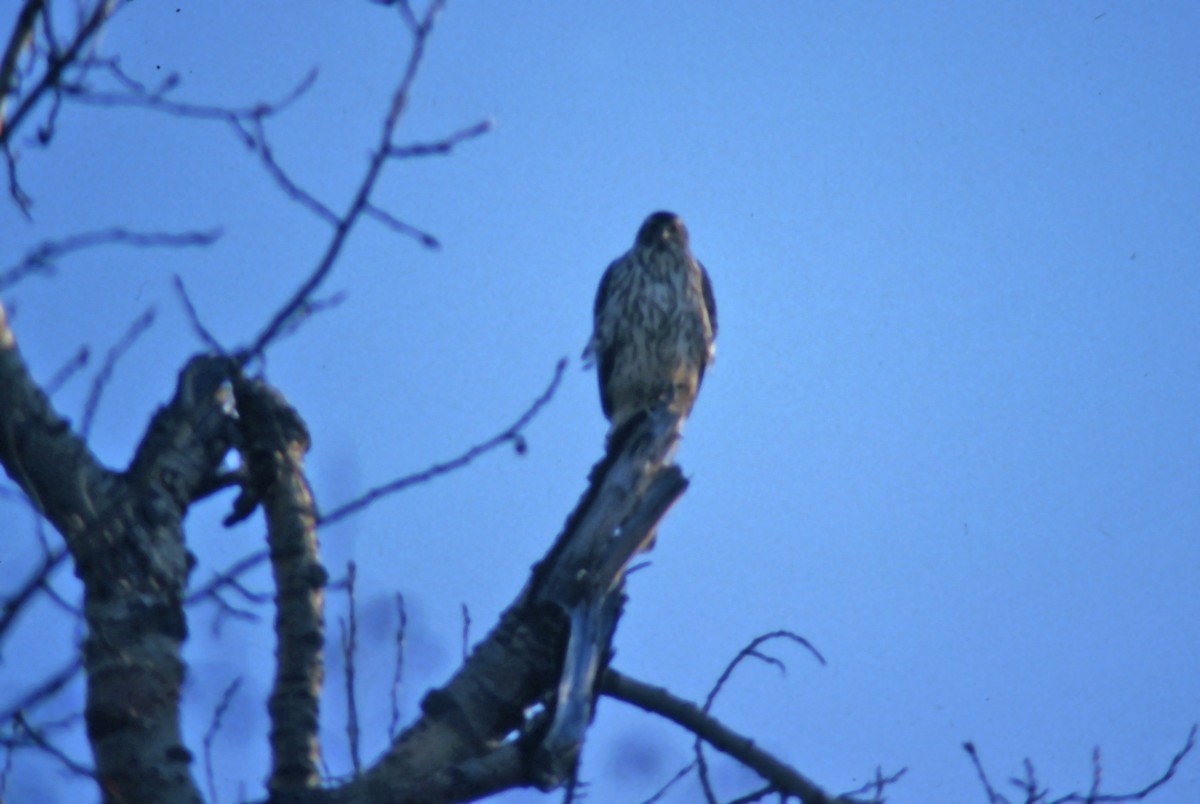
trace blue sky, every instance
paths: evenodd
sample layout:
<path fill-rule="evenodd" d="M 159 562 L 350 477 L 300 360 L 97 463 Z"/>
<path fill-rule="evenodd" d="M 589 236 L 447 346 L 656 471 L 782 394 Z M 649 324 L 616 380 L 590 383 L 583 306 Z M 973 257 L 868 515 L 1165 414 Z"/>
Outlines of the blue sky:
<path fill-rule="evenodd" d="M 1188 3 L 541 3 L 450 3 L 436 32 L 399 139 L 430 140 L 489 117 L 496 131 L 446 157 L 392 164 L 375 200 L 444 243 L 436 253 L 366 221 L 326 286 L 347 299 L 270 353 L 266 371 L 312 428 L 311 479 L 324 507 L 452 455 L 506 427 L 546 385 L 560 356 L 573 361 L 553 403 L 528 429 L 529 454 L 495 453 L 462 472 L 387 500 L 322 535 L 331 569 L 356 559 L 368 646 L 359 669 L 367 756 L 383 751 L 391 670 L 391 594 L 403 591 L 411 611 L 405 714 L 457 665 L 463 603 L 480 639 L 562 525 L 604 443 L 594 377 L 579 367 L 598 277 L 653 209 L 681 213 L 713 281 L 722 320 L 717 353 L 678 457 L 693 484 L 663 525 L 650 568 L 633 576 L 615 666 L 699 700 L 735 652 L 758 633 L 788 627 L 814 642 L 829 666 L 780 646 L 789 668 L 745 667 L 716 705 L 717 714 L 833 791 L 855 788 L 875 771 L 910 768 L 892 801 L 984 801 L 961 742 L 974 740 L 997 782 L 1031 759 L 1056 793 L 1088 786 L 1092 746 L 1102 745 L 1108 791 L 1136 788 L 1160 772 L 1200 715 L 1200 538 L 1200 49 L 1200 6 Z M 121 467 L 196 343 L 170 288 L 180 274 L 206 322 L 226 345 L 244 345 L 315 263 L 329 231 L 282 195 L 225 127 L 136 111 L 65 107 L 51 151 L 22 148 L 22 179 L 36 202 L 32 226 L 10 204 L 0 208 L 4 265 L 40 240 L 118 224 L 146 231 L 223 227 L 214 248 L 183 251 L 96 250 L 70 259 L 55 279 L 32 278 L 5 296 L 34 375 L 46 379 L 83 343 L 100 355 L 148 305 L 158 308 L 156 325 L 121 364 L 94 427 L 93 446 L 105 462 Z M 268 128 L 277 156 L 299 183 L 337 209 L 349 202 L 408 48 L 401 24 L 371 3 L 132 3 L 112 23 L 100 47 L 145 81 L 178 72 L 180 100 L 241 105 L 282 96 L 315 66 L 315 88 Z M 239 719 L 214 745 L 223 800 L 255 792 L 266 772 L 264 693 L 272 647 L 269 626 L 228 623 L 215 641 L 199 611 L 192 629 L 187 727 L 197 740 L 228 681 L 252 668 L 236 702 Z M 637 801 L 687 762 L 689 741 L 673 727 L 606 700 L 584 758 L 594 801 Z M 28 680 L 65 657 L 74 635 L 44 606 L 4 648 L 6 679 Z M 261 543 L 261 525 L 223 531 L 226 497 L 195 509 L 188 521 L 200 579 Z M 12 794 L 66 790 L 64 781 L 27 756 Z M 327 757 L 336 772 L 346 768 L 336 681 L 325 714 Z M 1158 801 L 1200 800 L 1200 761 L 1193 759 Z M 76 419 L 87 391 L 86 376 L 65 387 L 55 402 Z M 719 762 L 718 788 L 730 797 L 753 782 Z M 16 544 L 29 516 L 1 499 Z M 15 557 L 3 561 L 5 585 L 24 574 Z M 696 787 L 685 782 L 670 801 L 695 801 Z M 331 637 L 345 601 L 330 597 Z"/>

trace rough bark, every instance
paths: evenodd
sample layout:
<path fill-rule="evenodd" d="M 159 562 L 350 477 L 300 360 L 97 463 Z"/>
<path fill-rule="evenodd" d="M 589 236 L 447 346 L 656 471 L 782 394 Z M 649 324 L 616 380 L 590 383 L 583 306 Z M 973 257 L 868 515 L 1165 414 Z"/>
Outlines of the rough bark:
<path fill-rule="evenodd" d="M 186 634 L 182 597 L 194 558 L 186 551 L 181 524 L 188 504 L 211 479 L 233 438 L 222 392 L 229 361 L 208 357 L 195 358 L 182 370 L 174 399 L 155 415 L 128 471 L 118 474 L 101 467 L 83 442 L 73 434 L 30 377 L 0 307 L 0 458 L 7 472 L 63 535 L 84 588 L 84 613 L 87 629 L 83 650 L 87 682 L 86 725 L 101 789 L 106 801 L 196 802 L 201 798 L 190 771 L 191 753 L 182 745 L 179 724 L 179 700 L 185 669 L 180 653 Z"/>
<path fill-rule="evenodd" d="M 319 559 L 313 496 L 303 473 L 303 458 L 311 443 L 304 422 L 278 392 L 261 381 L 238 378 L 234 382 L 247 478 L 235 510 L 247 514 L 260 503 L 267 519 L 267 535 L 276 593 L 277 662 L 274 684 L 268 705 L 271 722 L 272 771 L 267 784 L 273 795 L 315 787 L 320 783 L 319 700 L 324 675 L 323 589 L 328 577 Z"/>
<path fill-rule="evenodd" d="M 687 485 L 671 462 L 680 423 L 677 416 L 663 410 L 636 423 L 610 445 L 609 454 L 593 469 L 588 489 L 545 559 L 534 568 L 530 581 L 497 625 L 447 685 L 430 693 L 423 702 L 423 717 L 400 737 L 374 767 L 337 790 L 323 791 L 314 800 L 345 802 L 420 802 L 427 804 L 473 800 L 513 786 L 552 786 L 566 781 L 553 773 L 572 763 L 580 745 L 569 740 L 549 748 L 555 762 L 547 763 L 543 748 L 563 671 L 568 637 L 568 613 L 579 605 L 598 605 L 621 593 L 621 576 L 629 558 L 641 548 L 657 522 Z M 594 647 L 607 659 L 608 640 Z M 594 697 L 594 689 L 581 692 Z"/>

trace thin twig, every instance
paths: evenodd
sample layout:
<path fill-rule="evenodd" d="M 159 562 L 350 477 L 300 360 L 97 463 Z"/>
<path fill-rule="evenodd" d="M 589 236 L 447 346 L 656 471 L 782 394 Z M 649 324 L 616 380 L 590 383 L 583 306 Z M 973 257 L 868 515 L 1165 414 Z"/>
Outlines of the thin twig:
<path fill-rule="evenodd" d="M 183 306 L 193 331 L 209 350 L 217 354 L 224 354 L 225 352 L 211 332 L 204 326 L 180 276 L 176 274 L 173 278 L 174 286 Z"/>
<path fill-rule="evenodd" d="M 36 729 L 29 724 L 21 712 L 17 712 L 13 719 L 16 726 L 42 751 L 56 759 L 75 775 L 94 779 L 98 778 L 95 770 L 77 762 L 56 746 L 51 743 Z"/>
<path fill-rule="evenodd" d="M 1099 792 L 1102 774 L 1098 747 L 1092 752 L 1093 769 L 1091 786 L 1087 793 L 1074 792 L 1055 799 L 1049 799 L 1049 790 L 1038 783 L 1032 762 L 1027 758 L 1023 763 L 1025 778 L 1011 778 L 1011 783 L 1025 794 L 1024 804 L 1115 804 L 1119 802 L 1142 801 L 1173 778 L 1182 762 L 1195 747 L 1198 727 L 1193 725 L 1181 749 L 1174 755 L 1165 771 L 1158 777 L 1142 788 L 1134 792 L 1115 794 L 1106 794 Z M 963 748 L 971 759 L 977 775 L 988 797 L 988 804 L 1011 804 L 1010 800 L 995 790 L 983 766 L 976 747 L 972 742 L 964 742 Z"/>
<path fill-rule="evenodd" d="M 8 723 L 16 718 L 21 713 L 32 709 L 53 697 L 65 688 L 80 672 L 83 666 L 82 658 L 77 655 L 58 671 L 49 676 L 46 680 L 28 692 L 6 710 L 0 713 L 0 725 Z"/>
<path fill-rule="evenodd" d="M 51 397 L 61 389 L 69 379 L 85 368 L 90 358 L 90 351 L 87 346 L 81 346 L 74 356 L 61 367 L 44 386 L 44 390 L 47 396 Z"/>
<path fill-rule="evenodd" d="M 1075 793 L 1055 800 L 1050 804 L 1106 804 L 1114 802 L 1123 802 L 1142 801 L 1173 778 L 1182 762 L 1195 747 L 1197 738 L 1198 726 L 1193 724 L 1183 746 L 1175 754 L 1163 774 L 1139 790 L 1123 794 L 1098 794 L 1098 777 L 1099 771 L 1098 764 L 1094 772 L 1096 793 L 1083 794 Z M 1094 762 L 1099 763 L 1098 751 L 1094 756 Z"/>
<path fill-rule="evenodd" d="M 67 550 L 61 547 L 44 555 L 41 563 L 20 588 L 5 600 L 0 608 L 0 642 L 16 618 L 39 590 L 44 588 L 50 575 L 67 558 Z"/>
<path fill-rule="evenodd" d="M 120 93 L 109 93 L 92 90 L 80 91 L 72 95 L 72 99 L 93 105 L 139 107 L 177 117 L 224 122 L 230 125 L 248 145 L 252 138 L 244 123 L 275 116 L 284 111 L 309 91 L 315 83 L 319 72 L 314 67 L 278 101 L 260 102 L 244 107 L 226 107 L 177 101 L 166 97 L 166 93 L 176 88 L 179 82 L 178 75 L 171 74 L 157 88 L 152 89 L 133 78 L 120 67 L 119 59 L 99 60 L 96 65 L 104 69 L 125 91 Z"/>
<path fill-rule="evenodd" d="M 737 667 L 747 659 L 754 658 L 776 667 L 782 672 L 786 672 L 786 665 L 780 660 L 765 654 L 758 650 L 759 646 L 772 640 L 783 639 L 794 642 L 809 650 L 822 665 L 826 664 L 824 658 L 809 641 L 791 631 L 779 630 L 756 637 L 731 660 L 710 691 L 702 708 L 705 713 L 710 711 L 717 697 Z M 694 746 L 699 781 L 706 798 L 711 804 L 715 804 L 716 798 L 708 773 L 708 767 L 703 752 L 703 740 L 697 735 Z"/>
<path fill-rule="evenodd" d="M 395 131 L 406 108 L 434 21 L 444 5 L 446 0 L 433 0 L 413 34 L 413 42 L 403 75 L 394 93 L 382 127 L 378 144 L 371 157 L 365 174 L 352 201 L 346 211 L 339 219 L 333 235 L 324 253 L 307 279 L 278 311 L 249 347 L 240 356 L 240 362 L 244 364 L 259 357 L 276 338 L 296 313 L 301 310 L 328 276 L 343 249 L 349 234 L 366 208 L 388 156 L 388 150 L 392 143 Z"/>
<path fill-rule="evenodd" d="M 116 227 L 103 230 L 78 234 L 58 240 L 43 241 L 29 250 L 19 262 L 0 272 L 0 291 L 7 289 L 28 276 L 35 273 L 52 274 L 56 268 L 56 260 L 75 252 L 100 246 L 117 244 L 143 248 L 158 247 L 202 247 L 214 243 L 221 235 L 221 229 L 201 230 L 177 233 L 153 232 L 139 232 Z"/>
<path fill-rule="evenodd" d="M 234 585 L 237 578 L 265 562 L 269 557 L 269 553 L 265 548 L 254 552 L 238 560 L 227 569 L 214 575 L 210 581 L 192 592 L 184 600 L 185 605 L 193 605 L 199 602 L 209 599 L 221 588 Z"/>
<path fill-rule="evenodd" d="M 618 672 L 610 666 L 604 674 L 600 689 L 602 694 L 624 701 L 672 721 L 753 770 L 769 782 L 780 795 L 797 797 L 804 804 L 849 804 L 856 800 L 849 798 L 836 798 L 826 793 L 792 767 L 764 750 L 751 739 L 732 730 L 692 702 L 679 698 L 663 688 L 651 686 Z"/>
<path fill-rule="evenodd" d="M 363 208 L 363 213 L 377 220 L 390 228 L 397 233 L 417 239 L 422 245 L 430 249 L 436 250 L 441 248 L 441 243 L 435 236 L 410 224 L 401 221 L 373 204 L 369 203 Z"/>
<path fill-rule="evenodd" d="M 0 133 L 5 127 L 4 113 L 5 103 L 8 95 L 18 90 L 17 66 L 23 50 L 31 46 L 39 18 L 42 14 L 46 0 L 26 0 L 16 18 L 13 30 L 0 62 Z"/>
<path fill-rule="evenodd" d="M 40 80 L 18 105 L 13 113 L 0 128 L 0 149 L 5 155 L 8 168 L 10 193 L 26 218 L 30 215 L 31 200 L 20 188 L 10 144 L 13 136 L 25 118 L 48 91 L 52 91 L 56 100 L 61 89 L 63 72 L 78 60 L 83 49 L 100 30 L 119 5 L 115 0 L 98 0 L 81 24 L 70 45 L 64 52 L 56 49 L 48 53 L 46 68 Z M 7 94 L 8 86 L 0 87 L 0 92 Z M 45 18 L 51 15 L 41 14 Z"/>
<path fill-rule="evenodd" d="M 277 162 L 267 139 L 262 117 L 256 116 L 253 120 L 253 134 L 256 152 L 268 173 L 290 198 L 330 225 L 336 227 L 340 224 L 338 216 L 328 206 L 321 202 L 313 195 L 300 187 Z"/>
<path fill-rule="evenodd" d="M 151 307 L 132 323 L 123 336 L 108 352 L 104 362 L 93 381 L 92 386 L 86 401 L 80 424 L 80 434 L 85 440 L 87 439 L 103 393 L 114 372 L 117 362 L 136 342 L 139 337 L 154 323 L 155 309 Z"/>
<path fill-rule="evenodd" d="M 872 800 L 872 804 L 883 801 L 883 795 L 886 788 L 898 783 L 908 771 L 906 767 L 888 776 L 884 776 L 881 768 L 877 766 L 874 778 L 870 781 L 859 787 L 841 794 L 842 797 L 849 798 L 874 791 L 874 796 Z"/>
<path fill-rule="evenodd" d="M 340 219 L 330 208 L 300 186 L 279 163 L 274 154 L 265 131 L 264 120 L 280 113 L 305 94 L 315 83 L 317 70 L 313 69 L 279 101 L 257 103 L 248 107 L 234 108 L 176 101 L 166 97 L 166 93 L 175 88 L 179 78 L 173 74 L 157 88 L 150 89 L 123 71 L 117 58 L 98 62 L 122 88 L 121 92 L 101 92 L 88 88 L 80 88 L 71 98 L 91 105 L 140 107 L 177 117 L 222 122 L 230 127 L 239 141 L 256 155 L 262 167 L 289 198 L 308 209 L 327 223 L 336 227 Z"/>
<path fill-rule="evenodd" d="M 226 688 L 214 711 L 208 728 L 203 739 L 203 749 L 207 787 L 212 804 L 217 804 L 218 798 L 215 783 L 212 759 L 212 745 L 219 730 L 223 719 L 232 702 L 233 698 L 241 684 L 241 677 L 234 679 Z"/>
<path fill-rule="evenodd" d="M 565 371 L 567 363 L 565 357 L 557 363 L 554 376 L 546 389 L 514 423 L 493 438 L 472 447 L 453 459 L 431 466 L 424 470 L 395 480 L 370 490 L 363 495 L 318 517 L 319 524 L 326 525 L 331 524 L 370 505 L 379 499 L 417 484 L 427 482 L 439 476 L 466 466 L 480 456 L 506 443 L 513 443 L 518 453 L 523 454 L 527 447 L 522 431 L 554 395 Z"/>
<path fill-rule="evenodd" d="M 343 292 L 338 292 L 327 298 L 313 299 L 305 304 L 279 333 L 276 342 L 281 341 L 293 334 L 305 323 L 317 314 L 334 309 L 344 302 L 347 295 Z"/>
<path fill-rule="evenodd" d="M 673 786 L 687 777 L 696 766 L 696 762 L 694 759 L 678 771 L 652 795 L 647 799 L 640 804 L 655 804 L 662 799 Z"/>
<path fill-rule="evenodd" d="M 438 141 L 425 143 L 416 143 L 404 146 L 390 146 L 387 152 L 390 157 L 400 159 L 450 154 L 457 145 L 486 134 L 494 130 L 495 125 L 493 120 L 486 119 L 474 125 L 460 130 Z"/>
<path fill-rule="evenodd" d="M 210 625 L 210 632 L 214 638 L 219 637 L 226 618 L 246 622 L 258 622 L 261 618 L 252 611 L 240 608 L 227 601 L 221 591 L 216 591 L 208 598 L 217 608 L 217 612 Z"/>

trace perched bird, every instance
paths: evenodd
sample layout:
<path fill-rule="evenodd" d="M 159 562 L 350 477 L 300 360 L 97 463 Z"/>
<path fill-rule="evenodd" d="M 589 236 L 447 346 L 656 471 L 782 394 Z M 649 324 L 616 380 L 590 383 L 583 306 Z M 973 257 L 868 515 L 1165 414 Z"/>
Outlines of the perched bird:
<path fill-rule="evenodd" d="M 691 253 L 687 229 L 676 214 L 661 211 L 651 214 L 639 229 L 632 248 L 606 268 L 594 304 L 594 331 L 583 357 L 597 362 L 601 405 L 614 433 L 636 414 L 665 402 L 685 418 L 694 404 L 706 367 L 713 359 L 717 321 L 715 301 L 707 272 Z"/>

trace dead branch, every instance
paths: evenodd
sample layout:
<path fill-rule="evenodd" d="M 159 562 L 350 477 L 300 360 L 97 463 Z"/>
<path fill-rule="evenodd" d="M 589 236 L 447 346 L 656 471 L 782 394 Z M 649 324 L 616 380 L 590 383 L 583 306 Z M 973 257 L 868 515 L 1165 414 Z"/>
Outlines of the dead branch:
<path fill-rule="evenodd" d="M 44 391 L 48 397 L 52 397 L 74 376 L 85 368 L 90 358 L 90 351 L 87 346 L 82 346 L 70 360 L 63 364 L 45 384 Z"/>
<path fill-rule="evenodd" d="M 425 49 L 433 29 L 433 25 L 446 0 L 433 0 L 422 18 L 413 30 L 413 46 L 409 50 L 408 61 L 384 119 L 382 130 L 368 166 L 350 205 L 337 220 L 333 235 L 313 270 L 304 283 L 280 309 L 249 346 L 238 355 L 240 364 L 259 358 L 298 312 L 303 310 L 333 269 L 350 233 L 371 202 L 371 197 L 388 158 L 388 153 L 415 82 L 418 69 L 425 58 Z"/>
<path fill-rule="evenodd" d="M 582 616 L 594 606 L 619 604 L 624 565 L 614 559 L 615 554 L 633 553 L 687 483 L 670 460 L 677 442 L 678 417 L 663 409 L 642 421 L 593 471 L 589 488 L 546 557 L 535 568 L 526 587 L 449 683 L 424 697 L 422 717 L 395 741 L 389 751 L 376 765 L 337 790 L 323 791 L 314 800 L 348 802 L 387 801 L 445 802 L 467 800 L 513 786 L 562 784 L 553 772 L 572 763 L 579 747 L 571 717 L 558 732 L 552 722 L 560 706 L 576 709 L 577 696 L 594 697 L 595 689 L 570 689 L 573 677 L 597 676 L 608 656 L 611 628 L 598 640 L 578 639 L 590 647 L 575 664 L 585 672 L 564 669 L 564 651 L 568 650 L 570 614 Z M 665 481 L 674 491 L 665 502 L 661 491 Z M 590 705 L 582 707 L 584 725 L 590 718 Z M 559 744 L 545 745 L 547 737 L 556 735 Z M 558 761 L 567 750 L 572 761 Z"/>
<path fill-rule="evenodd" d="M 52 407 L 30 376 L 0 309 L 0 409 L 6 412 L 0 427 L 0 462 L 33 503 L 62 533 L 84 586 L 88 634 L 83 653 L 88 683 L 86 717 L 97 768 L 111 796 L 132 800 L 190 799 L 198 797 L 188 769 L 190 755 L 180 741 L 178 703 L 183 676 L 180 649 L 185 632 L 181 602 L 191 559 L 183 545 L 181 519 L 195 489 L 219 466 L 233 438 L 220 389 L 229 372 L 227 362 L 216 358 L 195 358 L 181 373 L 174 400 L 155 415 L 130 467 L 120 476 L 103 468 Z M 158 770 L 145 773 L 148 764 Z"/>
<path fill-rule="evenodd" d="M 704 713 L 709 713 L 718 696 L 737 668 L 747 659 L 756 659 L 776 667 L 782 672 L 786 672 L 786 666 L 783 661 L 759 651 L 761 645 L 774 640 L 787 640 L 802 646 L 817 659 L 822 665 L 826 664 L 825 659 L 809 641 L 791 631 L 779 630 L 755 638 L 730 661 L 708 694 L 702 709 Z M 715 803 L 716 797 L 709 778 L 707 762 L 703 753 L 704 740 L 698 734 L 694 746 L 698 776 L 707 800 Z"/>
<path fill-rule="evenodd" d="M 44 588 L 50 575 L 62 564 L 68 553 L 65 549 L 59 548 L 45 554 L 40 565 L 31 573 L 29 578 L 0 605 L 0 646 L 9 628 L 18 616 L 39 590 Z"/>
<path fill-rule="evenodd" d="M 64 689 L 72 680 L 78 676 L 83 667 L 83 660 L 79 657 L 74 657 L 57 671 L 52 673 L 35 688 L 27 692 L 5 710 L 0 713 L 0 725 L 8 724 L 23 712 L 28 712 L 40 705 L 50 700 Z"/>
<path fill-rule="evenodd" d="M 130 325 L 122 337 L 108 352 L 104 362 L 94 378 L 84 408 L 80 424 L 80 436 L 86 440 L 90 434 L 92 424 L 104 391 L 111 379 L 118 361 L 154 323 L 156 313 L 154 308 L 150 307 Z"/>
<path fill-rule="evenodd" d="M 259 550 L 235 562 L 222 572 L 216 573 L 210 581 L 192 592 L 185 599 L 185 604 L 190 606 L 207 600 L 216 592 L 224 587 L 236 584 L 239 577 L 265 562 L 269 557 L 268 550 Z"/>
<path fill-rule="evenodd" d="M 507 443 L 512 443 L 519 454 L 523 454 L 527 448 L 523 433 L 526 427 L 553 397 L 563 376 L 568 361 L 562 358 L 556 365 L 554 376 L 545 391 L 507 428 L 495 436 L 468 449 L 458 456 L 374 488 L 357 498 L 319 516 L 319 524 L 328 525 L 367 507 L 379 499 L 418 484 L 427 482 L 439 476 L 466 466 L 479 457 Z"/>
<path fill-rule="evenodd" d="M 1172 779 L 1183 761 L 1195 747 L 1199 725 L 1193 725 L 1183 745 L 1173 756 L 1164 772 L 1140 789 L 1132 792 L 1111 794 L 1100 792 L 1102 775 L 1098 747 L 1093 752 L 1093 771 L 1090 789 L 1087 793 L 1074 792 L 1051 800 L 1049 788 L 1042 785 L 1037 781 L 1033 764 L 1027 757 L 1023 763 L 1025 778 L 1013 778 L 1009 782 L 1023 794 L 1022 804 L 1111 804 L 1144 800 Z M 965 742 L 962 746 L 970 758 L 990 804 L 1013 804 L 1009 799 L 997 791 L 990 781 L 984 768 L 976 746 L 971 742 Z"/>
<path fill-rule="evenodd" d="M 207 246 L 215 242 L 221 235 L 220 229 L 201 230 L 177 233 L 153 232 L 137 232 L 118 227 L 79 234 L 57 240 L 43 241 L 28 251 L 20 261 L 0 272 L 0 291 L 5 291 L 30 275 L 39 274 L 49 276 L 56 272 L 58 260 L 73 253 L 105 245 L 124 245 L 139 248 L 165 247 L 174 248 Z"/>
<path fill-rule="evenodd" d="M 43 752 L 55 758 L 69 771 L 75 775 L 98 780 L 98 775 L 95 770 L 74 760 L 43 735 L 41 731 L 27 722 L 22 714 L 18 713 L 14 719 L 16 726 L 30 741 L 34 745 Z"/>
<path fill-rule="evenodd" d="M 831 795 L 788 765 L 757 746 L 753 739 L 734 732 L 697 705 L 673 695 L 665 689 L 640 682 L 609 668 L 604 675 L 601 688 L 602 693 L 668 719 L 695 734 L 706 742 L 752 769 L 766 779 L 780 795 L 797 797 L 804 804 L 862 804 L 859 800 Z"/>
<path fill-rule="evenodd" d="M 177 274 L 173 279 L 173 284 L 193 331 L 208 350 L 215 354 L 225 355 L 225 351 L 216 339 L 202 322 L 181 278 Z"/>
<path fill-rule="evenodd" d="M 453 133 L 440 140 L 426 143 L 415 143 L 404 146 L 389 146 L 388 155 L 393 158 L 402 159 L 435 155 L 449 155 L 457 145 L 488 133 L 494 129 L 495 125 L 494 121 L 488 119 Z"/>
<path fill-rule="evenodd" d="M 218 799 L 214 777 L 212 758 L 212 745 L 221 727 L 223 720 L 242 681 L 240 677 L 235 679 L 227 686 L 214 710 L 209 726 L 205 733 L 202 741 L 206 782 L 211 804 L 217 804 Z"/>
<path fill-rule="evenodd" d="M 52 93 L 56 105 L 61 97 L 64 72 L 80 62 L 84 49 L 98 34 L 120 4 L 115 0 L 98 0 L 90 10 L 81 13 L 82 20 L 70 44 L 62 51 L 51 38 L 43 74 L 37 83 L 20 101 L 11 116 L 3 118 L 3 107 L 0 105 L 0 150 L 4 153 L 8 170 L 10 194 L 24 215 L 29 218 L 32 201 L 21 189 L 16 172 L 16 164 L 11 147 L 12 138 L 26 117 L 37 105 L 47 92 Z M 0 86 L 0 98 L 7 97 L 15 73 L 7 72 L 10 59 L 15 72 L 15 62 L 26 43 L 32 39 L 37 19 L 49 17 L 43 10 L 44 3 L 28 0 L 17 21 L 4 56 L 5 80 Z M 49 133 L 44 133 L 40 139 L 48 141 Z M 55 113 L 52 109 L 51 120 Z"/>

